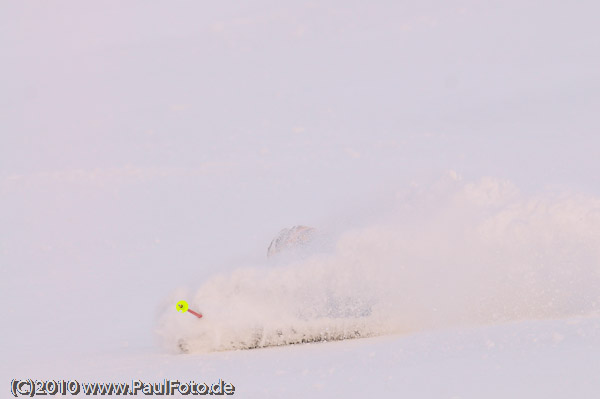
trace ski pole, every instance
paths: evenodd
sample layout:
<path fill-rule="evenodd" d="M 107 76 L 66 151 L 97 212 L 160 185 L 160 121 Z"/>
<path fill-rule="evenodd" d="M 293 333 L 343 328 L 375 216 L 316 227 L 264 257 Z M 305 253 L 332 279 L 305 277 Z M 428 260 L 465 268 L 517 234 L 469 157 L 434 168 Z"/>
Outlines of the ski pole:
<path fill-rule="evenodd" d="M 198 318 L 202 318 L 203 316 L 201 313 L 193 311 L 192 309 L 189 309 L 189 306 L 187 302 L 183 300 L 182 300 L 178 302 L 177 301 L 176 307 L 177 311 L 182 312 L 182 313 L 189 312 Z"/>

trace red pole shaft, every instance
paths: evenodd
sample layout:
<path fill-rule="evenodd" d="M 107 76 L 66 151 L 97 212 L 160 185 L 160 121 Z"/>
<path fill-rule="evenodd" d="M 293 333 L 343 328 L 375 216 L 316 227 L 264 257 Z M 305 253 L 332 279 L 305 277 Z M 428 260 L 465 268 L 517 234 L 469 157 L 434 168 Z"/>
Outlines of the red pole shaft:
<path fill-rule="evenodd" d="M 188 312 L 194 315 L 198 318 L 202 318 L 203 316 L 202 314 L 194 311 L 188 308 Z"/>

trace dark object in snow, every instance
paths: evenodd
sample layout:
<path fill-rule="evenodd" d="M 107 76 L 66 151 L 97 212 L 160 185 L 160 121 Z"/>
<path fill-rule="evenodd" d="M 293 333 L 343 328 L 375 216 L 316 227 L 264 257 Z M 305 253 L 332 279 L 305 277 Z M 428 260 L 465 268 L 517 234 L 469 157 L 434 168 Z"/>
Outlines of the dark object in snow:
<path fill-rule="evenodd" d="M 267 256 L 270 257 L 281 252 L 294 252 L 305 249 L 310 245 L 314 238 L 316 233 L 316 229 L 306 226 L 298 225 L 291 228 L 286 228 L 280 231 L 276 238 L 272 240 L 267 251 Z"/>

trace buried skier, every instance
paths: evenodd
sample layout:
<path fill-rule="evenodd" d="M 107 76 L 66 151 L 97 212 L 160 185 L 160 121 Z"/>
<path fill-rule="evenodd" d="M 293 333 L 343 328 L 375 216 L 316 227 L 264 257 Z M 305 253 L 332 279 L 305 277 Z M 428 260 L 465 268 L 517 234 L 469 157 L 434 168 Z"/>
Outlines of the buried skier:
<path fill-rule="evenodd" d="M 306 252 L 314 243 L 316 236 L 316 230 L 315 228 L 299 225 L 291 228 L 286 228 L 280 231 L 278 235 L 272 240 L 267 250 L 267 256 L 270 257 L 283 253 L 289 253 L 302 255 L 302 252 Z"/>
<path fill-rule="evenodd" d="M 213 284 L 203 292 L 197 303 L 202 303 L 202 313 L 189 310 L 196 318 L 185 319 L 176 339 L 178 350 L 184 353 L 257 348 L 263 347 L 355 338 L 373 335 L 369 322 L 373 300 L 345 294 L 335 294 L 333 287 L 335 280 L 318 281 L 305 278 L 302 282 L 292 285 L 293 292 L 263 284 L 255 285 L 247 278 L 237 279 L 232 277 L 227 284 L 219 289 Z M 285 267 L 287 260 L 298 261 L 292 267 L 300 268 L 306 277 L 305 260 L 315 253 L 323 253 L 327 241 L 315 228 L 298 225 L 280 231 L 267 248 L 267 258 L 281 261 L 283 269 L 272 269 L 275 274 L 289 271 Z M 241 269 L 241 274 L 249 271 Z"/>

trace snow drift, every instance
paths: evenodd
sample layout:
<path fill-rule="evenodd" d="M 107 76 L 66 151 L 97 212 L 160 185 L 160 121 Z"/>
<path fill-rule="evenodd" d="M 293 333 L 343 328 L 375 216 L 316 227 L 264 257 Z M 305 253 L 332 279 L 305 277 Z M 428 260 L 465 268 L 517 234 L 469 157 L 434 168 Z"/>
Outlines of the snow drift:
<path fill-rule="evenodd" d="M 547 318 L 596 313 L 600 305 L 600 198 L 576 194 L 557 194 L 525 195 L 508 181 L 486 178 L 474 183 L 465 182 L 454 173 L 449 173 L 443 180 L 426 189 L 416 186 L 397 194 L 390 209 L 381 212 L 374 222 L 359 228 L 348 229 L 336 236 L 334 248 L 328 253 L 316 253 L 309 257 L 273 264 L 266 260 L 262 265 L 243 266 L 231 273 L 217 276 L 206 282 L 194 293 L 176 292 L 165 301 L 158 327 L 158 334 L 169 348 L 186 352 L 225 350 L 361 337 L 464 325 L 494 323 L 520 319 Z M 185 297 L 191 308 L 205 313 L 202 320 L 175 312 L 174 304 Z"/>

